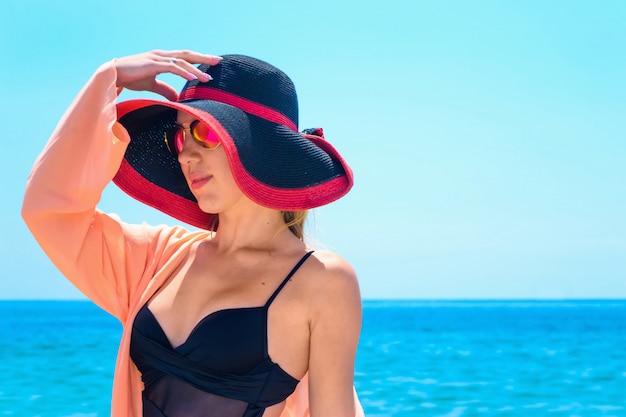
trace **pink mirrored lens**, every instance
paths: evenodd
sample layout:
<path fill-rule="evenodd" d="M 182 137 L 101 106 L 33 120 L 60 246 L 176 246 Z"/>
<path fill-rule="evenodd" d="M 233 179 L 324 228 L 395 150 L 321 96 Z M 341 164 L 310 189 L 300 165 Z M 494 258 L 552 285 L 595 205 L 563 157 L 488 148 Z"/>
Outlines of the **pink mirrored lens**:
<path fill-rule="evenodd" d="M 219 139 L 213 130 L 209 128 L 205 123 L 197 121 L 192 124 L 191 129 L 193 137 L 203 146 L 212 149 L 216 148 L 220 144 Z"/>
<path fill-rule="evenodd" d="M 184 143 L 184 132 L 183 128 L 179 128 L 176 132 L 174 139 L 174 145 L 177 153 L 180 153 L 183 147 Z"/>

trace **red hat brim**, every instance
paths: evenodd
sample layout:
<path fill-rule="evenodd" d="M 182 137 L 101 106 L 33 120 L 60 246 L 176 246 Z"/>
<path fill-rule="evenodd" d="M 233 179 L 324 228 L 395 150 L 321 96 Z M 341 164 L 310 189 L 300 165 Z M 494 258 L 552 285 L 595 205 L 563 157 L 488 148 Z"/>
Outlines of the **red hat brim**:
<path fill-rule="evenodd" d="M 204 229 L 213 230 L 216 224 L 216 215 L 202 212 L 188 187 L 177 160 L 167 149 L 163 139 L 164 131 L 176 121 L 177 111 L 183 111 L 208 125 L 218 136 L 226 154 L 234 179 L 244 194 L 253 201 L 263 206 L 278 210 L 291 211 L 315 208 L 339 199 L 349 191 L 353 184 L 352 171 L 336 149 L 321 136 L 302 134 L 287 127 L 247 113 L 236 107 L 213 100 L 195 100 L 176 102 L 145 99 L 123 101 L 117 105 L 118 120 L 128 130 L 131 140 L 124 159 L 113 181 L 122 190 L 137 200 L 188 224 Z"/>

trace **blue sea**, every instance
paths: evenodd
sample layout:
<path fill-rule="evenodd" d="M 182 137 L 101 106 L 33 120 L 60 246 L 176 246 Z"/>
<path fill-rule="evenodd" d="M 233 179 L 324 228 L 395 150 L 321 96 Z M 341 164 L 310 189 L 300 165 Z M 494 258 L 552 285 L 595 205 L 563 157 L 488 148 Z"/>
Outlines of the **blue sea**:
<path fill-rule="evenodd" d="M 365 301 L 363 329 L 356 362 L 355 384 L 367 416 L 427 416 L 450 417 L 491 416 L 626 416 L 626 301 Z M 0 301 L 0 416 L 92 417 L 109 415 L 112 374 L 121 327 L 117 321 L 88 302 L 20 301 Z"/>

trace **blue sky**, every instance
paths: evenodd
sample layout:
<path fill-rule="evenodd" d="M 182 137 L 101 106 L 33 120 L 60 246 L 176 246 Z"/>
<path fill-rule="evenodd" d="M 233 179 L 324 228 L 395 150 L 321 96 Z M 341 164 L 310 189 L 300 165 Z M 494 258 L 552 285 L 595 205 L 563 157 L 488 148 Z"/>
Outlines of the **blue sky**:
<path fill-rule="evenodd" d="M 61 278 L 31 237 L 18 214 L 29 169 L 67 105 L 96 68 L 112 58 L 154 49 L 191 49 L 214 54 L 243 53 L 269 61 L 289 73 L 299 91 L 301 128 L 320 126 L 353 167 L 356 181 L 353 191 L 342 200 L 315 211 L 308 230 L 313 239 L 342 254 L 357 268 L 364 298 L 626 298 L 626 3 L 619 1 L 384 1 L 188 1 L 175 8 L 170 1 L 125 0 L 76 2 L 66 1 L 3 0 L 0 21 L 0 80 L 3 148 L 8 151 L 2 169 L 6 192 L 0 211 L 3 218 L 0 247 L 5 273 L 0 282 L 0 298 L 81 298 L 80 294 Z M 111 185 L 104 193 L 100 208 L 118 213 L 127 221 L 173 222 L 166 217 L 131 200 Z M 163 77 L 180 89 L 183 80 Z M 126 91 L 121 99 L 137 96 Z"/>

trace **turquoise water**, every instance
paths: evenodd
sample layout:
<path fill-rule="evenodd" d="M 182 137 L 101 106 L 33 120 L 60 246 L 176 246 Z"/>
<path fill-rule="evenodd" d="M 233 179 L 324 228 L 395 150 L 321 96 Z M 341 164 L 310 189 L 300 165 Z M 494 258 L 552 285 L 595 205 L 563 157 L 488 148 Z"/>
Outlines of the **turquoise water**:
<path fill-rule="evenodd" d="M 363 330 L 357 358 L 355 383 L 367 416 L 434 416 L 445 417 L 495 416 L 626 416 L 626 301 L 513 301 L 457 301 L 421 301 L 365 301 Z M 0 301 L 0 415 L 12 416 L 91 417 L 108 415 L 112 375 L 118 340 L 121 330 L 117 321 L 87 302 Z"/>

